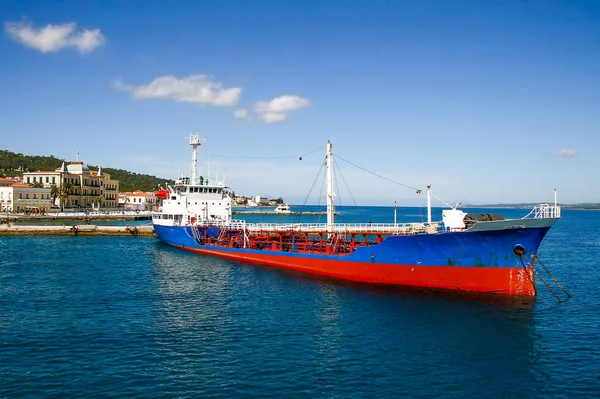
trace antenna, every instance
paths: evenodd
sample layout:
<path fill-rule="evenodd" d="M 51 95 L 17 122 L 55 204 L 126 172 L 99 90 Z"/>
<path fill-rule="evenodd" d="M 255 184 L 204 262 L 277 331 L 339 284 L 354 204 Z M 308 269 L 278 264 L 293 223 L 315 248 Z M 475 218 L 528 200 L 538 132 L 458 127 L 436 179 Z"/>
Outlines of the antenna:
<path fill-rule="evenodd" d="M 191 176 L 191 180 L 192 184 L 196 184 L 197 176 L 197 148 L 203 144 L 205 140 L 201 138 L 197 132 L 190 132 L 189 142 L 192 147 L 192 159 Z"/>

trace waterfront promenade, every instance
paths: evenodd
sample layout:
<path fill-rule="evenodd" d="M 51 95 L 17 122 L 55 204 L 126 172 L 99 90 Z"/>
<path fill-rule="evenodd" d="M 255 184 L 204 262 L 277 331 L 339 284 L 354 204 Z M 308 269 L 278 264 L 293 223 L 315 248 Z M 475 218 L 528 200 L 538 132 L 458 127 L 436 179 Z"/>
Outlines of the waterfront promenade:
<path fill-rule="evenodd" d="M 30 215 L 6 213 L 0 213 L 0 224 L 20 222 L 67 222 L 90 221 L 112 221 L 135 220 L 151 220 L 151 211 L 95 211 L 91 212 L 54 212 L 41 215 Z"/>
<path fill-rule="evenodd" d="M 98 222 L 151 220 L 151 211 L 96 211 L 94 212 L 55 212 L 43 215 L 0 214 L 0 236 L 13 235 L 84 235 L 91 236 L 95 235 L 128 236 L 154 236 L 154 229 L 152 225 L 97 225 L 92 223 Z"/>
<path fill-rule="evenodd" d="M 15 222 L 10 224 L 4 224 L 0 225 L 0 236 L 19 235 L 23 236 L 32 235 L 40 235 L 85 236 L 154 236 L 154 229 L 152 225 L 124 225 L 126 226 L 80 224 L 64 225 L 22 225 Z"/>

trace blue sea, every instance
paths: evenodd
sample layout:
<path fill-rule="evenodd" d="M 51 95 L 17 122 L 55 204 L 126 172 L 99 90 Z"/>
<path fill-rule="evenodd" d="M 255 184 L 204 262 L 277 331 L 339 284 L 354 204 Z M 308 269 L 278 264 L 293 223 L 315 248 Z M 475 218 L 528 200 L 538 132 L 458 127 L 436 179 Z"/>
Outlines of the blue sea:
<path fill-rule="evenodd" d="M 600 212 L 567 210 L 540 246 L 539 256 L 572 295 L 569 300 L 559 288 L 560 302 L 538 281 L 539 297 L 528 300 L 351 284 L 193 254 L 165 246 L 153 237 L 0 237 L 0 397 L 15 398 L 439 398 L 600 398 L 600 271 Z M 393 222 L 393 208 L 341 208 L 341 222 Z M 420 221 L 427 217 L 424 208 L 398 208 L 398 221 Z M 246 219 L 270 221 L 315 221 L 317 217 L 247 215 Z M 524 217 L 526 209 L 494 209 L 487 212 Z"/>

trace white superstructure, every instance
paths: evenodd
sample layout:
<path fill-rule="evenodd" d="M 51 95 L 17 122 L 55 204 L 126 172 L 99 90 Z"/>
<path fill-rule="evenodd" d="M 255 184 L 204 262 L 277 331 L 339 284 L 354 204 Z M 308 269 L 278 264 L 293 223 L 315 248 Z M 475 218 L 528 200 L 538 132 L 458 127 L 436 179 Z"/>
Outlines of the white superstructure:
<path fill-rule="evenodd" d="M 231 191 L 225 186 L 224 181 L 212 180 L 197 174 L 197 153 L 198 149 L 204 141 L 197 133 L 190 133 L 190 144 L 192 148 L 192 158 L 191 177 L 183 177 L 177 180 L 173 186 L 168 186 L 165 191 L 166 197 L 153 213 L 153 223 L 158 225 L 173 226 L 191 225 L 199 223 L 207 224 L 214 223 L 228 223 L 232 220 L 231 201 Z"/>

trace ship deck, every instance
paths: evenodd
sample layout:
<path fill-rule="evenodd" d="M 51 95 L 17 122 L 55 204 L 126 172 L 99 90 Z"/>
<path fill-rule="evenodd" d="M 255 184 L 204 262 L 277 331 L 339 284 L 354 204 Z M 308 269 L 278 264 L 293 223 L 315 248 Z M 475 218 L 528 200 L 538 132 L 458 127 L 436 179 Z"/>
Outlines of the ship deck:
<path fill-rule="evenodd" d="M 371 223 L 330 224 L 324 223 L 247 223 L 243 221 L 235 221 L 231 223 L 205 226 L 206 227 L 218 227 L 226 230 L 243 231 L 250 233 L 297 233 L 320 234 L 329 234 L 333 233 L 342 234 L 368 234 L 391 235 L 434 233 L 439 231 L 441 222 L 430 223 L 403 223 L 399 224 Z"/>

